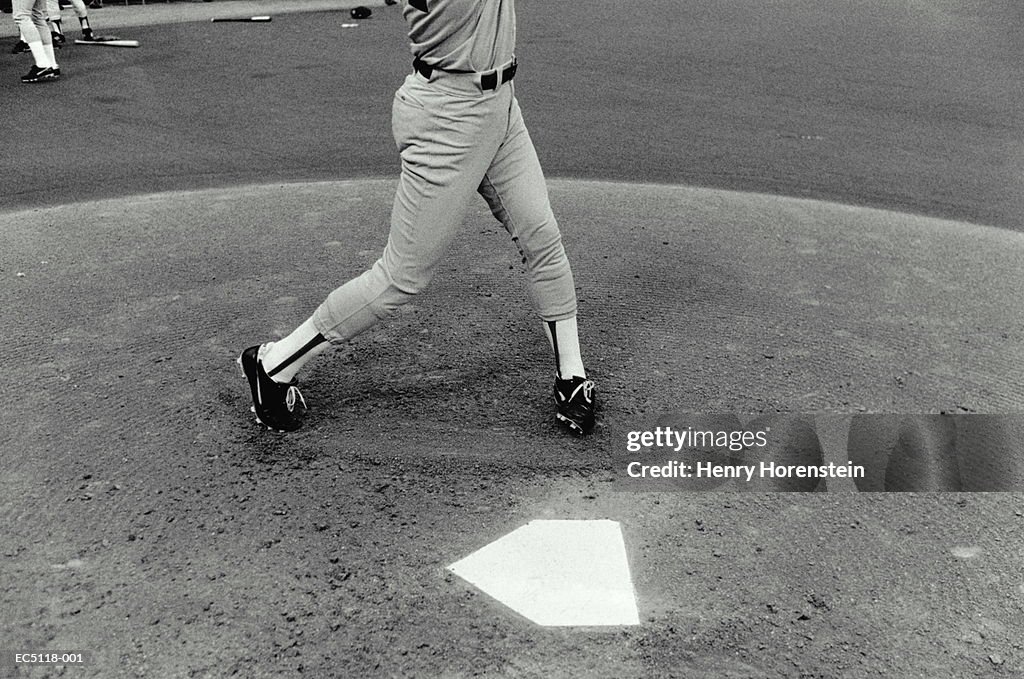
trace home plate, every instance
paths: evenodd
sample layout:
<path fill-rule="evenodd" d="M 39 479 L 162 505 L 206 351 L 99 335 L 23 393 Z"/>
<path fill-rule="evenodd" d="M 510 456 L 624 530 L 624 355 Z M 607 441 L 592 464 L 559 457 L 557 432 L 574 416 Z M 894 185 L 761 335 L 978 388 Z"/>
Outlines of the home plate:
<path fill-rule="evenodd" d="M 516 612 L 542 626 L 610 626 L 639 624 L 639 616 L 624 543 L 619 522 L 607 520 L 535 520 L 449 566 L 449 570 Z"/>

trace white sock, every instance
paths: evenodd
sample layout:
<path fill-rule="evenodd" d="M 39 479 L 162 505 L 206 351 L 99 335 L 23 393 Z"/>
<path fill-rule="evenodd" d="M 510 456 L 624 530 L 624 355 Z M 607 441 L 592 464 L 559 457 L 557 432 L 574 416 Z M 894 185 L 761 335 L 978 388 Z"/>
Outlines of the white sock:
<path fill-rule="evenodd" d="M 575 316 L 566 320 L 554 322 L 546 322 L 544 326 L 555 357 L 557 374 L 560 379 L 570 379 L 574 376 L 587 377 L 582 359 L 578 336 L 577 320 Z"/>
<path fill-rule="evenodd" d="M 275 381 L 285 383 L 290 382 L 297 373 L 309 360 L 330 348 L 330 344 L 316 328 L 311 317 L 286 337 L 278 341 L 268 344 L 260 357 L 264 368 Z"/>
<path fill-rule="evenodd" d="M 49 62 L 49 66 L 54 69 L 58 68 L 58 66 L 55 58 L 54 49 L 52 43 L 48 44 L 43 44 L 43 50 Z"/>
<path fill-rule="evenodd" d="M 36 65 L 39 68 L 45 68 L 49 67 L 49 59 L 44 49 L 42 42 L 31 42 L 27 43 Z"/>

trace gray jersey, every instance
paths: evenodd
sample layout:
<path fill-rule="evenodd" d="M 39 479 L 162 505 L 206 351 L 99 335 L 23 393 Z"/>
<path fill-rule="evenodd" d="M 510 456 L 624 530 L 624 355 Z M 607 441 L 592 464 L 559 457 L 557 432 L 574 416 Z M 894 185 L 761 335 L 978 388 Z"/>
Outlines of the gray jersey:
<path fill-rule="evenodd" d="M 447 71 L 487 71 L 506 64 L 512 59 L 515 46 L 515 17 L 514 0 L 407 0 L 402 13 L 409 25 L 409 36 L 413 55 L 433 66 Z"/>

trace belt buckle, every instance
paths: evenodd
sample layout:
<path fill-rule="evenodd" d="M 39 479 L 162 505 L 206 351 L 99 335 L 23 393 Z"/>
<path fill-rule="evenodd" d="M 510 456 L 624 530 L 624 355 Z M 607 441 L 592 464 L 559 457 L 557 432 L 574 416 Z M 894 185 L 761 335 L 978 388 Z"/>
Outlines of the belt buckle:
<path fill-rule="evenodd" d="M 482 91 L 496 90 L 498 86 L 498 71 L 495 69 L 487 72 L 479 73 L 477 77 L 477 84 Z"/>
<path fill-rule="evenodd" d="M 515 56 L 507 66 L 502 67 L 478 74 L 477 81 L 478 86 L 483 90 L 495 90 L 501 85 L 509 81 L 514 77 L 517 66 L 517 60 Z"/>

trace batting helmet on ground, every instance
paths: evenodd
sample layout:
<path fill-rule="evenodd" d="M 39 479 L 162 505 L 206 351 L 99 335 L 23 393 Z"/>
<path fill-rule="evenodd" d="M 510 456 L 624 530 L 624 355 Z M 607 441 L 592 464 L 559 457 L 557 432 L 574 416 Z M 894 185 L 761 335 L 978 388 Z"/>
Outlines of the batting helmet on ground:
<path fill-rule="evenodd" d="M 350 14 L 353 19 L 365 19 L 370 17 L 372 13 L 370 9 L 364 6 L 357 6 L 351 10 Z"/>

